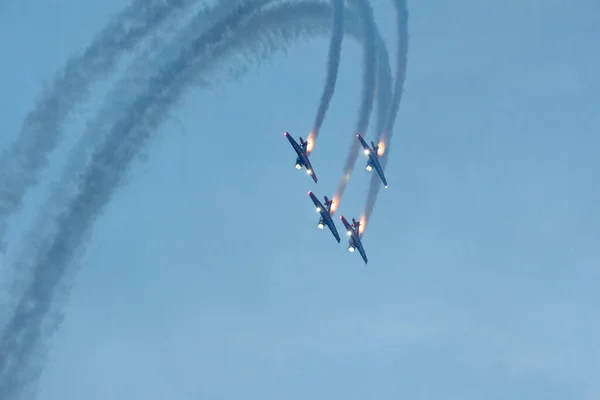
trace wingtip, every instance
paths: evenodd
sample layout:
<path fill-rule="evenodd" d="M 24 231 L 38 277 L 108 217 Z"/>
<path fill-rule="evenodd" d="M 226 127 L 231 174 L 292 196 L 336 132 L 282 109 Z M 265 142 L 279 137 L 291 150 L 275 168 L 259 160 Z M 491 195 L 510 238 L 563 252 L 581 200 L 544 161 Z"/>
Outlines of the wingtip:
<path fill-rule="evenodd" d="M 360 134 L 356 134 L 356 137 L 359 138 L 360 136 Z"/>
<path fill-rule="evenodd" d="M 290 133 L 286 131 L 285 133 L 284 131 L 284 136 L 288 136 L 289 134 Z"/>
<path fill-rule="evenodd" d="M 308 191 L 308 195 L 312 195 L 312 191 Z"/>

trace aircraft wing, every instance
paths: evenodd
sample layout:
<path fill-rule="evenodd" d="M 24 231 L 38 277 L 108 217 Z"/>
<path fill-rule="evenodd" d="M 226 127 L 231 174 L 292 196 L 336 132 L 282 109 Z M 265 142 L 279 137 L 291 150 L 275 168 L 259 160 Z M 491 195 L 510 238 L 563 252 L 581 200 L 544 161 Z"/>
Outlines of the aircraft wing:
<path fill-rule="evenodd" d="M 298 144 L 288 132 L 285 132 L 285 135 L 288 140 L 294 149 L 296 153 L 300 156 L 302 154 L 302 150 Z"/>
<path fill-rule="evenodd" d="M 385 187 L 386 189 L 388 186 L 387 181 L 385 177 L 380 162 L 379 164 L 379 160 L 377 160 L 373 163 L 375 168 Z"/>
<path fill-rule="evenodd" d="M 341 239 L 337 230 L 330 215 L 330 214 L 325 211 L 321 214 L 324 216 L 324 221 L 327 225 L 335 238 L 339 244 Z"/>
<path fill-rule="evenodd" d="M 314 194 L 311 190 L 309 193 L 308 191 L 309 196 L 313 202 L 315 206 L 316 207 L 321 208 L 319 209 L 324 210 L 324 206 L 322 204 Z"/>
<path fill-rule="evenodd" d="M 366 265 L 368 262 L 368 260 L 361 241 L 358 237 L 355 237 L 354 240 L 356 246 L 362 258 Z"/>
<path fill-rule="evenodd" d="M 306 167 L 309 172 L 310 175 L 316 184 L 318 181 L 318 179 L 310 162 L 307 156 L 306 155 L 302 155 L 304 156 L 301 156 Z"/>
<path fill-rule="evenodd" d="M 356 136 L 364 149 L 367 150 L 371 151 L 370 147 L 368 145 L 364 140 L 360 134 L 357 134 Z"/>
<path fill-rule="evenodd" d="M 346 217 L 342 216 L 340 218 L 345 227 L 348 232 L 352 233 L 354 232 L 352 227 L 345 218 Z"/>

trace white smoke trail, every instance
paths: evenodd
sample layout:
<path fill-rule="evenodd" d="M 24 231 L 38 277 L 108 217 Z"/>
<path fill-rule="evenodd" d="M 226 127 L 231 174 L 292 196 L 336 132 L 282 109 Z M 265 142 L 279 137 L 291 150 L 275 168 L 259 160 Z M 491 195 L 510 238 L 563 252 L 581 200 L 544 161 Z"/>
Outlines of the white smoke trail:
<path fill-rule="evenodd" d="M 29 112 L 16 139 L 0 158 L 0 237 L 0 245 L 6 241 L 7 218 L 20 211 L 26 191 L 36 185 L 39 173 L 46 166 L 48 156 L 61 140 L 61 128 L 76 105 L 85 99 L 92 83 L 112 72 L 123 54 L 131 50 L 145 37 L 169 18 L 186 9 L 197 0 L 135 0 L 131 5 L 118 15 L 107 25 L 84 51 L 71 57 L 55 77 L 50 88 L 41 93 L 33 110 Z"/>
<path fill-rule="evenodd" d="M 259 34 L 268 28 L 274 29 L 273 34 L 286 38 L 301 30 L 296 23 L 303 8 L 309 11 L 301 21 L 305 24 L 323 14 L 328 17 L 329 8 L 322 4 L 308 3 L 282 6 L 252 18 L 244 25 L 237 14 L 221 22 L 192 42 L 192 46 L 181 51 L 181 56 L 160 71 L 149 83 L 150 89 L 138 97 L 129 106 L 130 113 L 121 116 L 114 124 L 104 145 L 94 153 L 91 166 L 81 177 L 79 183 L 79 193 L 59 215 L 60 229 L 55 236 L 51 235 L 37 250 L 34 283 L 19 304 L 14 318 L 0 341 L 0 353 L 19 362 L 8 366 L 0 382 L 0 395 L 13 396 L 23 390 L 38 377 L 41 366 L 30 364 L 33 356 L 43 340 L 41 326 L 53 300 L 54 292 L 74 255 L 84 243 L 90 228 L 114 193 L 135 155 L 141 151 L 170 108 L 183 93 L 198 72 L 202 71 L 248 44 L 251 39 L 261 38 Z M 240 24 L 243 29 L 232 31 L 232 25 Z M 272 40 L 264 40 L 273 45 L 278 42 Z M 320 22 L 320 31 L 324 30 L 324 23 Z"/>
<path fill-rule="evenodd" d="M 381 133 L 378 141 L 384 149 L 384 153 L 381 157 L 380 162 L 381 167 L 385 170 L 387 164 L 393 131 L 402 98 L 407 65 L 408 47 L 408 13 L 405 0 L 394 0 L 398 30 L 396 54 L 396 70 L 394 80 L 394 88 L 393 95 L 385 126 Z M 362 232 L 364 232 L 373 212 L 381 186 L 381 179 L 374 173 L 371 179 L 366 205 L 361 218 L 362 226 Z"/>

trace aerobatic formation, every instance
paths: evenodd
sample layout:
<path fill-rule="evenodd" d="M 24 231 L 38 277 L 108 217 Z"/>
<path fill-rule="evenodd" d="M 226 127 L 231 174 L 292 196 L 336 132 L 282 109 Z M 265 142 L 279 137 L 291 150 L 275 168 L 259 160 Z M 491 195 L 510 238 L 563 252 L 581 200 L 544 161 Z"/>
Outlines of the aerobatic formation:
<path fill-rule="evenodd" d="M 311 190 L 308 194 L 321 217 L 317 226 L 319 229 L 323 229 L 326 224 L 339 244 L 340 238 L 332 218 L 333 213 L 337 207 L 333 208 L 334 202 L 324 195 L 324 206 L 317 198 Z M 299 144 L 293 139 L 289 132 L 284 133 L 297 155 L 295 167 L 300 170 L 304 167 L 315 183 L 318 183 L 318 179 L 310 161 L 308 156 L 310 147 L 309 142 L 300 137 Z M 361 222 L 352 218 L 352 224 L 348 223 L 344 216 L 340 216 L 349 237 L 349 242 L 348 251 L 354 252 L 357 248 L 365 264 L 369 262 L 363 247 L 361 238 L 364 231 L 361 227 Z M 380 145 L 376 145 L 371 141 L 371 148 L 358 133 L 356 137 L 364 149 L 364 153 L 368 158 L 366 170 L 371 172 L 374 167 L 379 177 L 387 189 L 387 182 L 381 165 L 378 159 L 384 154 L 380 150 Z M 341 196 L 338 194 L 335 198 L 339 200 Z"/>
<path fill-rule="evenodd" d="M 337 190 L 331 200 L 325 196 L 324 204 L 310 191 L 309 196 L 320 215 L 319 228 L 327 226 L 339 244 L 340 238 L 333 219 L 362 146 L 367 157 L 367 170 L 374 170 L 364 210 L 359 221 L 340 218 L 349 236 L 349 251 L 357 250 L 367 262 L 361 239 L 373 210 L 381 184 L 387 185 L 384 173 L 406 72 L 408 40 L 406 0 L 392 0 L 396 15 L 395 61 L 393 75 L 388 50 L 381 36 L 368 0 L 219 0 L 215 3 L 202 4 L 200 0 L 133 0 L 129 6 L 111 19 L 86 48 L 70 57 L 49 86 L 44 89 L 25 118 L 17 135 L 0 156 L 0 246 L 4 262 L 0 283 L 10 287 L 0 313 L 0 399 L 35 398 L 49 340 L 63 319 L 62 311 L 78 259 L 84 251 L 92 229 L 119 188 L 126 184 L 124 177 L 135 159 L 143 153 L 161 125 L 188 90 L 203 85 L 211 72 L 225 70 L 234 61 L 255 64 L 286 48 L 301 37 L 326 35 L 330 38 L 325 81 L 312 128 L 306 140 L 295 141 L 287 132 L 286 136 L 297 154 L 296 168 L 305 168 L 316 184 L 318 178 L 310 159 L 335 89 L 343 38 L 349 36 L 362 46 L 362 71 L 360 104 L 350 149 Z M 18 246 L 7 238 L 9 218 L 19 213 L 29 192 L 38 186 L 41 172 L 48 164 L 50 155 L 61 142 L 69 119 L 86 99 L 93 84 L 115 72 L 122 58 L 143 46 L 147 51 L 140 51 L 78 138 L 78 143 L 69 155 L 61 176 L 55 181 L 31 226 Z M 369 147 L 365 139 L 372 110 L 376 109 L 374 137 Z"/>

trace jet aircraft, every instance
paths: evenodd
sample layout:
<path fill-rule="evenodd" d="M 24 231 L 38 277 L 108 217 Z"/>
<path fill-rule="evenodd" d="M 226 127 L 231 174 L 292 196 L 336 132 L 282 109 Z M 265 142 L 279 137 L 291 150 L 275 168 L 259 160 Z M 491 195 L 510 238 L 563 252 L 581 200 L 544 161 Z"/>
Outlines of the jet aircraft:
<path fill-rule="evenodd" d="M 348 252 L 354 252 L 357 248 L 366 265 L 368 261 L 361 241 L 359 231 L 360 226 L 360 222 L 355 220 L 353 217 L 352 222 L 351 226 L 346 219 L 341 215 L 341 220 L 345 227 L 349 236 L 350 236 L 349 243 Z"/>
<path fill-rule="evenodd" d="M 371 172 L 374 166 L 386 189 L 388 187 L 386 178 L 385 178 L 383 170 L 379 162 L 379 156 L 378 154 L 379 146 L 374 144 L 372 140 L 370 148 L 359 133 L 356 136 L 364 149 L 364 153 L 369 157 L 369 161 L 367 163 L 366 170 Z"/>
<path fill-rule="evenodd" d="M 292 138 L 288 131 L 283 134 L 285 135 L 297 154 L 296 164 L 295 165 L 296 169 L 300 169 L 304 166 L 306 169 L 308 174 L 311 176 L 315 183 L 317 183 L 318 179 L 314 171 L 310 162 L 307 154 L 308 142 L 301 137 L 300 138 L 300 145 Z"/>
<path fill-rule="evenodd" d="M 317 226 L 319 229 L 323 229 L 326 224 L 339 244 L 340 240 L 341 240 L 331 216 L 331 206 L 333 203 L 333 201 L 328 199 L 326 195 L 325 197 L 324 195 L 325 207 L 312 192 L 313 191 L 309 191 L 308 194 L 316 207 L 316 212 L 320 213 L 321 217 Z"/>

